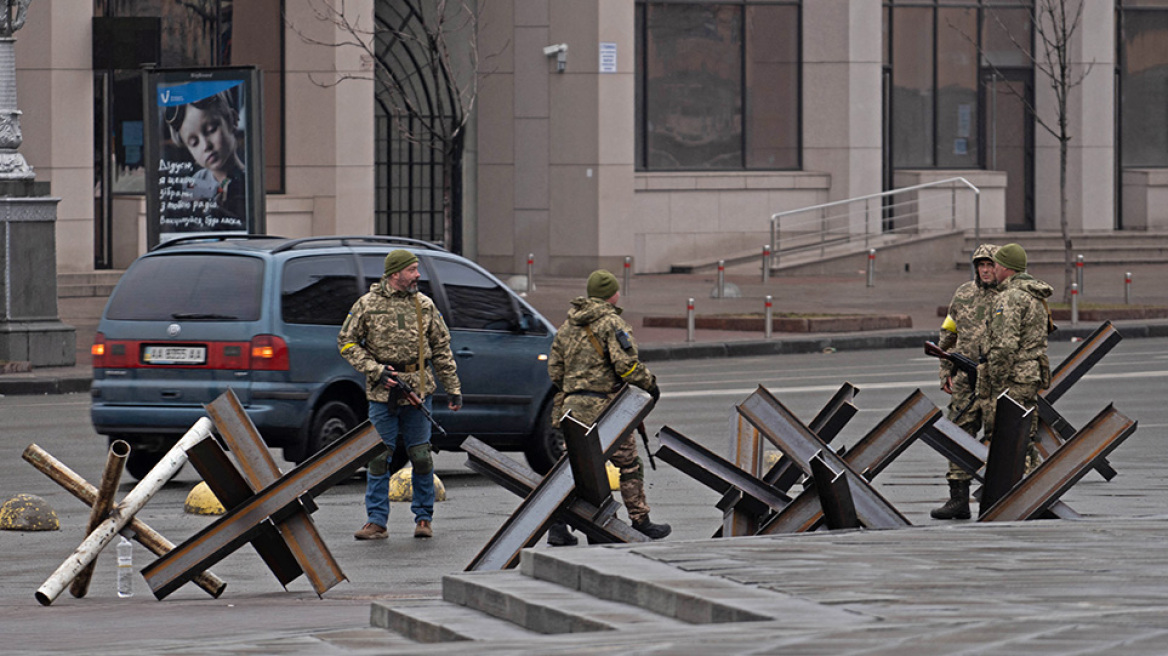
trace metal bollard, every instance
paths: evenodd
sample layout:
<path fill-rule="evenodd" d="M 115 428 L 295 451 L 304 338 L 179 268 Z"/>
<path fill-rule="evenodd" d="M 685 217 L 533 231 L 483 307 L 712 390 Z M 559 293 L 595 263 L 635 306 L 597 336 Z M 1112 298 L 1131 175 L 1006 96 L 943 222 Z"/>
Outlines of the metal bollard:
<path fill-rule="evenodd" d="M 529 253 L 527 259 L 527 293 L 532 293 L 535 289 L 535 284 L 533 278 L 534 253 Z"/>
<path fill-rule="evenodd" d="M 1076 258 L 1076 280 L 1080 294 L 1084 292 L 1084 257 L 1082 254 L 1078 254 Z"/>
<path fill-rule="evenodd" d="M 870 249 L 868 253 L 867 278 L 866 287 L 874 287 L 874 277 L 875 269 L 876 249 Z"/>
<path fill-rule="evenodd" d="M 694 302 L 694 298 L 689 298 L 687 304 L 687 317 L 686 319 L 687 329 L 686 342 L 695 342 L 695 325 Z"/>
<path fill-rule="evenodd" d="M 627 295 L 629 291 L 630 285 L 631 263 L 632 257 L 627 255 L 624 259 L 623 270 L 623 282 L 621 290 L 623 295 Z"/>
<path fill-rule="evenodd" d="M 1079 321 L 1078 301 L 1079 291 L 1078 283 L 1072 283 L 1071 288 L 1071 325 L 1074 326 L 1078 325 Z"/>
<path fill-rule="evenodd" d="M 765 298 L 764 338 L 768 340 L 772 338 L 773 332 L 773 300 L 771 295 L 767 295 Z"/>
<path fill-rule="evenodd" d="M 725 260 L 719 260 L 717 267 L 717 298 L 721 299 L 725 297 Z"/>
<path fill-rule="evenodd" d="M 762 259 L 762 272 L 761 276 L 763 285 L 767 283 L 769 279 L 770 269 L 771 248 L 769 244 L 768 244 L 763 246 Z"/>
<path fill-rule="evenodd" d="M 1132 272 L 1125 272 L 1125 282 L 1124 292 L 1125 304 L 1131 305 L 1131 296 L 1132 276 Z"/>

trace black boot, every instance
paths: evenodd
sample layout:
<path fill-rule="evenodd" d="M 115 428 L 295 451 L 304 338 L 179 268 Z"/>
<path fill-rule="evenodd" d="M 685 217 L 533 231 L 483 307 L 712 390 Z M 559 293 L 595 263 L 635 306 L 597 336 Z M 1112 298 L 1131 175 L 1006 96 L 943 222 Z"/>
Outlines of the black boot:
<path fill-rule="evenodd" d="M 935 519 L 947 520 L 954 519 L 967 519 L 971 517 L 969 502 L 970 481 L 949 480 L 950 498 L 944 505 L 931 511 L 930 516 Z"/>
<path fill-rule="evenodd" d="M 653 540 L 658 540 L 667 537 L 671 532 L 671 526 L 668 524 L 654 524 L 646 514 L 641 520 L 633 522 L 632 527 Z"/>
<path fill-rule="evenodd" d="M 578 540 L 570 531 L 566 523 L 559 521 L 555 521 L 550 527 L 548 531 L 547 543 L 552 546 L 574 546 L 578 544 Z"/>

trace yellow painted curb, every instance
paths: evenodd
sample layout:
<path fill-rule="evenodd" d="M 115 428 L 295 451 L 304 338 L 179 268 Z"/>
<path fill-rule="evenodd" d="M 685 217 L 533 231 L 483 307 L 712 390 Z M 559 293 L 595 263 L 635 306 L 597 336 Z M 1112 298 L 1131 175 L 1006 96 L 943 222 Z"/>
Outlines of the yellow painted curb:
<path fill-rule="evenodd" d="M 390 476 L 388 497 L 390 501 L 407 502 L 412 500 L 412 465 L 408 465 Z M 444 485 L 436 473 L 433 478 L 435 491 L 435 501 L 446 501 L 446 493 Z"/>
<path fill-rule="evenodd" d="M 59 521 L 55 510 L 41 497 L 22 493 L 15 496 L 4 503 L 0 508 L 0 530 L 31 531 L 55 531 L 60 529 Z"/>
<path fill-rule="evenodd" d="M 204 515 L 221 515 L 225 513 L 225 508 L 209 488 L 205 481 L 196 485 L 188 495 L 184 504 L 184 511 L 191 514 Z"/>

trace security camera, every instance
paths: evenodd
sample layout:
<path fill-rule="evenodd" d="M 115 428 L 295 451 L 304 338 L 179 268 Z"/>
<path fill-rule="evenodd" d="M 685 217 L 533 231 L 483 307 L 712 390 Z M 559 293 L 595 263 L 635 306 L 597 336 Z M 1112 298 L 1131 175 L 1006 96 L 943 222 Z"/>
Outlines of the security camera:
<path fill-rule="evenodd" d="M 556 68 L 558 73 L 563 73 L 566 68 L 566 59 L 568 48 L 567 43 L 562 43 L 544 47 L 543 52 L 545 56 L 556 55 Z"/>

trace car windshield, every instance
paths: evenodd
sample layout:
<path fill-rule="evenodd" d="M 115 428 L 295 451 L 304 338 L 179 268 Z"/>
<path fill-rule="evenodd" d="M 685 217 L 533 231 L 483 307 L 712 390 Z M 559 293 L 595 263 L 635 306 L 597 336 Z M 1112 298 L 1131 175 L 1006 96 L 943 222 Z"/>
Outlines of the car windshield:
<path fill-rule="evenodd" d="M 141 258 L 125 273 L 108 305 L 106 318 L 117 320 L 163 321 L 183 320 L 190 321 L 254 321 L 260 317 L 264 262 L 256 257 L 217 254 L 177 254 L 173 255 Z"/>

